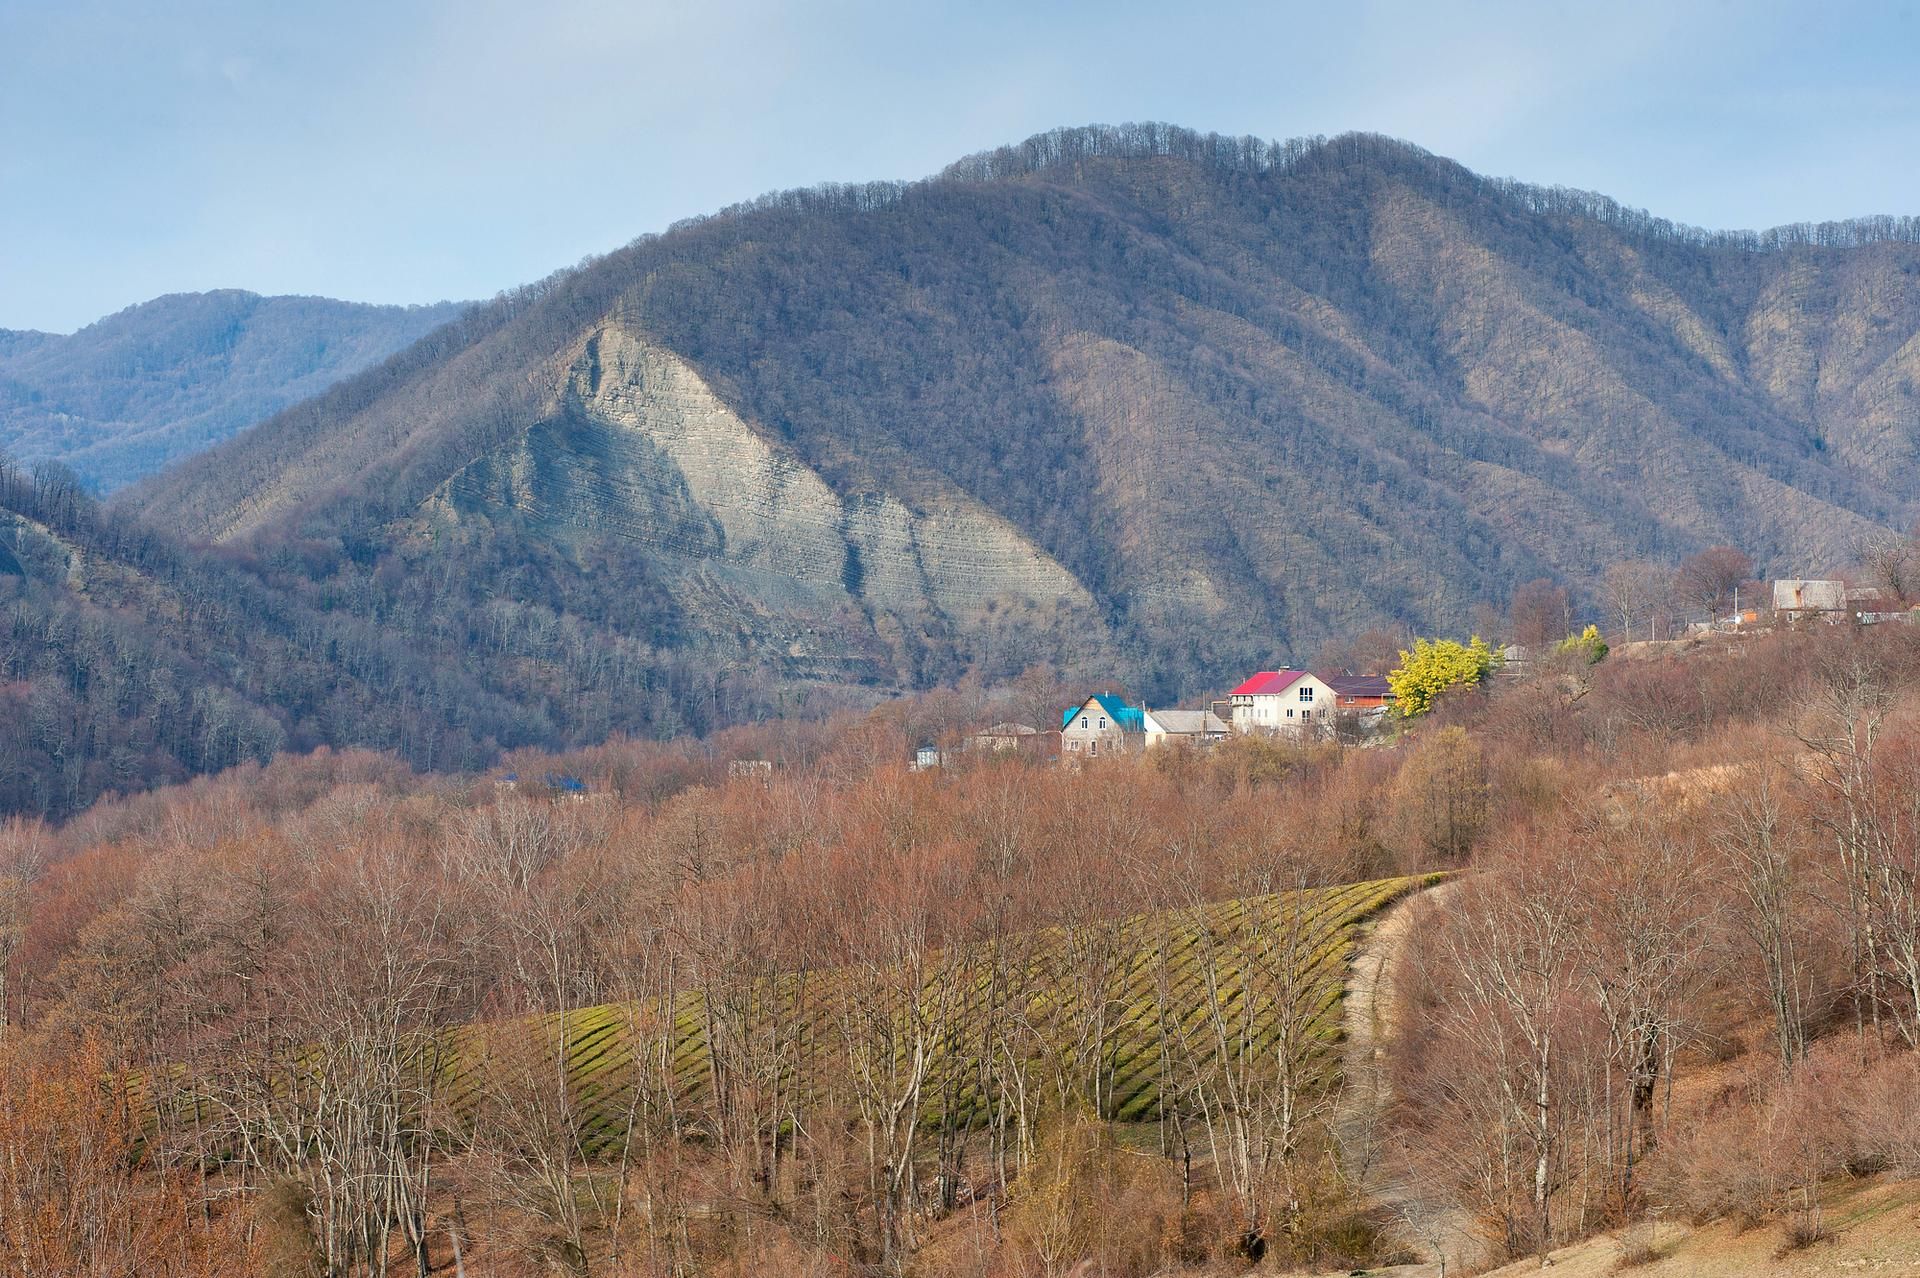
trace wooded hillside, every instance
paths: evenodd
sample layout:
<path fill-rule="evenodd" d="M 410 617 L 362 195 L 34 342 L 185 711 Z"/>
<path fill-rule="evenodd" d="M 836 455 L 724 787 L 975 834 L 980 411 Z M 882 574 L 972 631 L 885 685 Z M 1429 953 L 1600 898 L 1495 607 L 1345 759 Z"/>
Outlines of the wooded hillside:
<path fill-rule="evenodd" d="M 1629 1264 L 1661 1254 L 1644 1226 L 1734 1220 L 1784 1252 L 1857 1226 L 1820 1203 L 1880 1189 L 1887 1244 L 1914 1253 L 1913 1178 L 1920 1174 L 1920 631 L 1829 625 L 1570 659 L 1460 690 L 1375 749 L 1254 736 L 1063 765 L 986 750 L 912 773 L 899 760 L 921 734 L 1016 712 L 1011 697 L 943 691 L 821 721 L 736 728 L 699 743 L 620 742 L 560 756 L 523 751 L 490 777 L 420 776 L 372 752 L 316 752 L 97 807 L 63 826 L 0 821 L 0 1195 L 0 1251 L 18 1273 L 113 1272 L 388 1277 L 398 1271 L 645 1276 L 709 1273 L 1068 1275 L 1081 1259 L 1114 1276 L 1346 1271 L 1445 1254 L 1450 1271 L 1548 1251 L 1616 1227 Z"/>
<path fill-rule="evenodd" d="M 110 492 L 198 452 L 388 356 L 460 313 L 458 304 L 404 307 L 364 305 L 311 297 L 267 297 L 232 289 L 171 295 L 123 310 L 70 335 L 0 330 L 0 447 L 24 462 L 58 461 L 69 466 L 95 491 Z"/>
<path fill-rule="evenodd" d="M 1920 507 L 1914 449 L 1920 352 L 1920 249 L 1912 222 L 1888 219 L 1740 236 L 1677 229 L 1595 197 L 1484 179 L 1406 144 L 1366 136 L 1277 145 L 1146 126 L 1064 131 L 963 161 L 931 181 L 790 192 L 684 225 L 470 311 L 382 364 L 95 509 L 58 474 L 0 485 L 1 719 L 23 742 L 0 779 L 6 809 L 68 814 L 103 794 L 324 744 L 389 749 L 419 768 L 480 767 L 503 747 L 573 747 L 623 732 L 672 736 L 973 678 L 991 686 L 1039 669 L 1174 705 L 1375 627 L 1464 632 L 1474 603 L 1505 603 L 1522 583 L 1557 578 L 1590 616 L 1604 563 L 1644 558 L 1657 576 L 1703 545 L 1738 545 L 1761 573 L 1822 574 L 1850 563 L 1865 530 L 1910 527 Z"/>
<path fill-rule="evenodd" d="M 678 227 L 515 294 L 385 366 L 142 488 L 128 502 L 160 523 L 232 546 L 310 548 L 316 578 L 388 562 L 424 573 L 474 553 L 511 565 L 536 542 L 573 567 L 606 560 L 671 603 L 688 643 L 806 677 L 906 685 L 1091 653 L 1166 700 L 1375 623 L 1460 624 L 1470 604 L 1546 574 L 1582 584 L 1613 558 L 1666 558 L 1725 541 L 1784 572 L 1831 566 L 1867 526 L 1912 520 L 1920 322 L 1920 253 L 1911 223 L 1892 219 L 1740 237 L 1678 230 L 1596 198 L 1485 179 L 1406 144 L 1368 136 L 1276 145 L 1141 126 L 1063 131 L 965 161 L 930 181 L 792 192 Z"/>

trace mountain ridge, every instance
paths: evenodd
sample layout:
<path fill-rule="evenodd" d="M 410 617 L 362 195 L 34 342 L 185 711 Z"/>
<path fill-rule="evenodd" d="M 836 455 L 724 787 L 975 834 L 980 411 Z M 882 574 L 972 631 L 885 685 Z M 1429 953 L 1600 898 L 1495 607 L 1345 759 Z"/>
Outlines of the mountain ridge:
<path fill-rule="evenodd" d="M 844 505 L 955 491 L 1002 519 L 1094 601 L 1098 625 L 1071 624 L 1027 655 L 1072 648 L 1111 655 L 1163 698 L 1279 653 L 1296 660 L 1344 628 L 1459 624 L 1470 605 L 1542 574 L 1582 584 L 1610 557 L 1674 557 L 1713 542 L 1738 541 L 1769 562 L 1833 561 L 1875 525 L 1911 522 L 1920 491 L 1900 473 L 1914 453 L 1912 372 L 1920 372 L 1920 255 L 1913 219 L 1882 218 L 1760 233 L 1701 233 L 1587 195 L 1483 178 L 1414 146 L 1364 135 L 1277 145 L 1145 126 L 1057 132 L 958 162 L 929 180 L 780 192 L 641 240 L 494 303 L 408 356 L 129 492 L 126 505 L 227 545 L 362 539 L 370 554 L 399 553 L 392 534 L 456 473 L 581 410 L 563 394 L 585 335 L 612 327 L 684 364 L 741 423 L 779 444 Z M 968 644 L 969 621 L 910 608 L 911 618 L 845 589 L 795 605 L 775 586 L 741 608 L 779 619 L 762 639 L 837 628 L 848 653 L 899 627 L 939 632 L 932 664 L 898 644 L 884 682 L 914 684 L 986 665 L 1002 676 L 1018 657 Z M 634 527 L 646 521 L 603 488 L 593 518 Z M 659 552 L 667 578 L 684 580 L 681 551 Z M 731 645 L 738 627 L 714 615 L 704 624 Z M 1422 527 L 1404 517 L 1410 504 L 1444 522 Z M 498 536 L 528 533 L 502 508 Z M 682 483 L 666 459 L 652 482 Z M 692 562 L 724 562 L 719 542 Z"/>
<path fill-rule="evenodd" d="M 22 517 L 0 534 L 19 566 L 12 648 L 0 647 L 0 716 L 29 738 L 21 801 L 67 811 L 142 765 L 153 776 L 182 775 L 270 748 L 373 744 L 422 767 L 478 767 L 504 747 L 583 745 L 623 731 L 667 736 L 968 679 L 991 685 L 1034 671 L 1171 705 L 1216 695 L 1253 669 L 1312 662 L 1323 643 L 1373 627 L 1458 634 L 1528 581 L 1551 576 L 1591 615 L 1604 565 L 1738 544 L 1774 575 L 1820 575 L 1847 567 L 1861 538 L 1920 516 L 1920 249 L 1898 218 L 1731 239 L 1682 230 L 1562 192 L 1525 193 L 1405 145 L 1355 137 L 1286 150 L 1155 129 L 1060 133 L 943 181 L 779 195 L 651 237 L 464 312 L 403 351 L 87 512 L 58 483 L 14 482 Z M 188 719 L 152 689 L 212 680 Z"/>
<path fill-rule="evenodd" d="M 71 466 L 90 487 L 108 492 L 201 449 L 392 354 L 461 312 L 461 305 L 377 306 L 310 296 L 265 296 L 238 288 L 166 295 L 122 309 L 70 334 L 0 330 L 0 445 L 26 462 L 58 462 Z"/>

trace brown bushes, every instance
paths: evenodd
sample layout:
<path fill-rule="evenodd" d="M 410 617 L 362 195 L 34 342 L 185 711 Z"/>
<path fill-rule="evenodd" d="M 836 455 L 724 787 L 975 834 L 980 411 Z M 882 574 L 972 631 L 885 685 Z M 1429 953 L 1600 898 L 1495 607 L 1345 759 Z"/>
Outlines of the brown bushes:
<path fill-rule="evenodd" d="M 1782 1219 L 1808 1243 L 1823 1236 L 1818 1209 L 1821 1182 L 1831 1177 L 1886 1170 L 1905 1177 L 1920 1173 L 1920 1061 L 1909 1052 L 1869 1053 L 1864 1060 L 1860 1041 L 1847 1034 L 1816 1044 L 1806 1059 L 1785 1079 L 1757 1061 L 1679 1132 L 1649 1164 L 1650 1191 L 1697 1221 L 1728 1217 L 1748 1226 L 1770 1219 Z"/>

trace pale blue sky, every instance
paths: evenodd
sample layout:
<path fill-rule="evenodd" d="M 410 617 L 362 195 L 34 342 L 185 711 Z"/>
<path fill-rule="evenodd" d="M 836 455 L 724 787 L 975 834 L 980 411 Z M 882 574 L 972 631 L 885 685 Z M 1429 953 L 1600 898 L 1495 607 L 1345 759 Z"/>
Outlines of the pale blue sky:
<path fill-rule="evenodd" d="M 955 158 L 1057 125 L 1151 119 L 1272 138 L 1363 129 L 1400 136 L 1487 173 L 1585 187 L 1694 225 L 1743 228 L 1873 213 L 1920 213 L 1920 16 L 1914 3 L 1791 5 L 1717 2 L 1229 4 L 828 2 L 664 5 L 593 0 L 330 0 L 313 4 L 196 0 L 0 0 L 0 326 L 67 330 L 162 292 L 228 287 L 394 302 L 484 297 L 693 214 L 773 189 L 823 181 L 924 176 Z"/>

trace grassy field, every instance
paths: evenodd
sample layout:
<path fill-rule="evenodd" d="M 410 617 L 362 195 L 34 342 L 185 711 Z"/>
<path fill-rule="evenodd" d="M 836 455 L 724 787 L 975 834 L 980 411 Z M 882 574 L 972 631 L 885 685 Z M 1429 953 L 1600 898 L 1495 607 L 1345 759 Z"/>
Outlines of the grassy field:
<path fill-rule="evenodd" d="M 980 945 L 925 958 L 918 990 L 869 971 L 835 970 L 735 986 L 724 1009 L 710 1008 L 697 990 L 675 996 L 670 1021 L 661 1002 L 612 1003 L 508 1027 L 497 1025 L 456 1034 L 447 1056 L 446 1096 L 456 1113 L 471 1112 L 486 1079 L 486 1046 L 506 1039 L 536 1053 L 563 1053 L 568 1083 L 589 1156 L 613 1153 L 624 1136 L 637 1078 L 647 1080 L 657 1104 L 670 1076 L 674 1101 L 693 1107 L 713 1088 L 716 1038 L 732 1053 L 761 1049 L 784 1089 L 799 1094 L 858 1070 L 904 1070 L 917 1042 L 925 1053 L 922 1120 L 969 1128 L 988 1119 L 993 1042 L 1024 1044 L 1037 1070 L 1078 1072 L 1108 1118 L 1145 1122 L 1159 1115 L 1165 1074 L 1176 1063 L 1183 1077 L 1221 1065 L 1219 1057 L 1271 1052 L 1281 1034 L 1330 1073 L 1340 1032 L 1340 1004 L 1352 951 L 1365 924 L 1396 901 L 1435 880 L 1417 877 L 1380 880 L 1145 914 L 1092 928 L 1021 935 L 996 950 Z M 636 1072 L 634 1042 L 639 1041 L 650 1069 Z"/>

